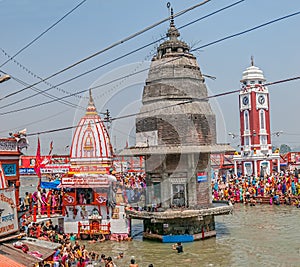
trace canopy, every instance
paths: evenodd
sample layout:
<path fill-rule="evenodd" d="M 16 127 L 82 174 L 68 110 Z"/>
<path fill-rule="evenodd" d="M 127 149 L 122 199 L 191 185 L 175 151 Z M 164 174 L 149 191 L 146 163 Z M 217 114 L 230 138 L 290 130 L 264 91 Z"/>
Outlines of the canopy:
<path fill-rule="evenodd" d="M 61 182 L 59 181 L 61 180 L 54 180 L 56 181 L 48 182 L 43 182 L 42 180 L 41 184 L 41 188 L 48 189 L 57 189 L 61 188 L 59 187 Z"/>

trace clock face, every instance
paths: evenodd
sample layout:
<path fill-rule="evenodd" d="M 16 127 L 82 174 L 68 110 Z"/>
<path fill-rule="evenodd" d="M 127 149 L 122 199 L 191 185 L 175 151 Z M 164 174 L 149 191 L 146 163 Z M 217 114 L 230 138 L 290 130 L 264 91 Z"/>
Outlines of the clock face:
<path fill-rule="evenodd" d="M 248 105 L 249 101 L 249 100 L 248 96 L 244 96 L 242 100 L 242 101 L 244 105 Z"/>
<path fill-rule="evenodd" d="M 265 98 L 264 95 L 259 95 L 258 97 L 258 101 L 262 106 L 265 102 Z"/>

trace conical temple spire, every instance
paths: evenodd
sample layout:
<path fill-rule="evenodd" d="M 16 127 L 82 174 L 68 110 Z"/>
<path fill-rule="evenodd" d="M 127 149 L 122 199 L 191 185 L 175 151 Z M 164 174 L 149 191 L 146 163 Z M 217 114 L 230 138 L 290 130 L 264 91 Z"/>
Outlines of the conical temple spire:
<path fill-rule="evenodd" d="M 97 112 L 94 102 L 92 95 L 92 92 L 90 88 L 89 91 L 89 101 L 86 111 L 86 115 L 96 115 L 97 113 Z"/>

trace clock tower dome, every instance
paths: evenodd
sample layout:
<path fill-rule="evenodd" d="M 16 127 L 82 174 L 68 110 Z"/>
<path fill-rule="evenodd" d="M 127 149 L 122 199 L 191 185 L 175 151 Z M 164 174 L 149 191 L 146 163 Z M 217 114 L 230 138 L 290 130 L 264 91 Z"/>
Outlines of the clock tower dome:
<path fill-rule="evenodd" d="M 262 71 L 258 67 L 254 66 L 253 58 L 251 58 L 251 66 L 246 69 L 243 73 L 241 81 L 241 89 L 239 95 L 240 128 L 241 146 L 241 154 L 235 156 L 235 173 L 237 173 L 237 167 L 238 163 L 241 163 L 241 172 L 245 175 L 263 176 L 272 172 L 274 159 L 279 169 L 280 166 L 279 161 L 279 153 L 272 153 L 272 149 L 270 125 L 270 106 L 268 89 L 265 85 L 265 79 Z"/>

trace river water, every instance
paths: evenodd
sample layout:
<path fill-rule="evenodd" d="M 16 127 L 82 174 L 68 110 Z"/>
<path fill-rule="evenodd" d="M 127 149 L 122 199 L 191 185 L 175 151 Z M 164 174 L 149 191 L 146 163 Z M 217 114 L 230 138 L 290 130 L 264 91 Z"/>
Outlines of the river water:
<path fill-rule="evenodd" d="M 151 263 L 156 267 L 160 266 L 165 267 L 171 266 L 182 267 L 215 266 L 294 266 L 300 266 L 300 210 L 293 206 L 274 206 L 266 205 L 246 206 L 242 204 L 235 204 L 232 215 L 219 216 L 215 217 L 217 235 L 215 238 L 183 244 L 184 249 L 184 253 L 180 254 L 170 248 L 172 244 L 149 241 L 143 241 L 140 235 L 135 236 L 134 240 L 130 242 L 121 242 L 107 241 L 103 243 L 91 244 L 86 243 L 87 249 L 113 258 L 117 256 L 119 252 L 124 252 L 124 259 L 115 259 L 115 262 L 118 267 L 129 267 L 130 259 L 133 255 L 140 267 L 147 267 Z M 26 179 L 21 194 L 35 185 L 35 183 Z M 141 232 L 141 222 L 135 220 L 133 224 L 136 233 Z"/>

